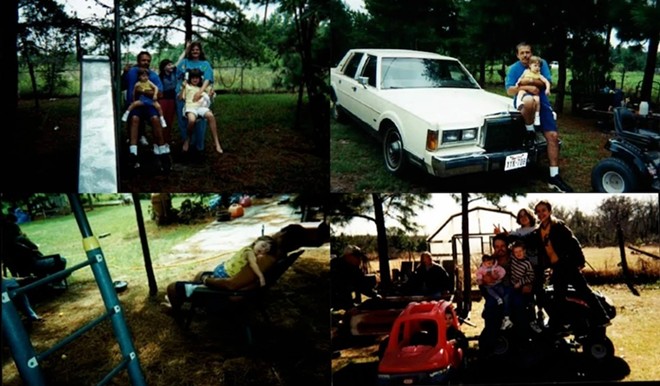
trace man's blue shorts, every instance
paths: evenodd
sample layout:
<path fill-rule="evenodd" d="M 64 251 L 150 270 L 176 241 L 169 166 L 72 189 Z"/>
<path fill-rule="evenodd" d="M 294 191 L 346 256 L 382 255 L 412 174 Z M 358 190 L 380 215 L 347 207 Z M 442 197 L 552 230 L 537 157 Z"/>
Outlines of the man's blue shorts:
<path fill-rule="evenodd" d="M 543 131 L 557 131 L 557 125 L 552 113 L 552 108 L 547 97 L 544 96 L 540 98 L 542 105 L 540 111 L 540 117 L 541 127 Z M 517 101 L 518 97 L 514 96 L 513 101 L 514 107 L 518 110 Z M 526 95 L 534 95 L 529 93 Z"/>
<path fill-rule="evenodd" d="M 158 117 L 158 112 L 154 106 L 150 105 L 151 106 L 140 106 L 132 110 L 129 115 L 129 121 L 132 116 L 138 116 L 142 122 L 150 122 L 150 119 L 154 117 Z"/>

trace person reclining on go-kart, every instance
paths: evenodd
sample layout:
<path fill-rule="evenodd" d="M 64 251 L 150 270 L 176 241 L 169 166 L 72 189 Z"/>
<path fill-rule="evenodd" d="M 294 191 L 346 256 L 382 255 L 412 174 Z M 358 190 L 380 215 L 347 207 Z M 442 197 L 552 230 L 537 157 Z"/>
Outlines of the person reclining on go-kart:
<path fill-rule="evenodd" d="M 581 271 L 585 264 L 585 258 L 580 243 L 565 223 L 552 215 L 552 206 L 548 201 L 543 200 L 535 205 L 535 212 L 540 221 L 540 226 L 535 232 L 541 246 L 538 251 L 540 261 L 552 271 L 550 279 L 554 292 L 554 304 L 547 306 L 554 307 L 555 311 L 549 322 L 552 329 L 563 329 L 569 321 L 570 315 L 565 314 L 567 293 L 569 285 L 573 287 L 578 297 L 586 302 L 591 312 L 591 317 L 589 321 L 591 326 L 603 326 L 609 323 L 610 319 L 603 306 L 588 285 Z"/>

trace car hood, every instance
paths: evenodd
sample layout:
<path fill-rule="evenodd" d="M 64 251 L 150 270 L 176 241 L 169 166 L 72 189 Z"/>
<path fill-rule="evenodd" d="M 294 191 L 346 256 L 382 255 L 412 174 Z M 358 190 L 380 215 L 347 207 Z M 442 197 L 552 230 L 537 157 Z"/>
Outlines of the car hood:
<path fill-rule="evenodd" d="M 382 90 L 381 94 L 383 98 L 391 103 L 400 107 L 420 118 L 431 123 L 440 123 L 444 125 L 454 123 L 464 123 L 472 121 L 482 122 L 483 116 L 505 112 L 515 111 L 512 102 L 512 98 L 499 95 L 480 89 L 435 88 L 437 89 L 398 89 Z"/>

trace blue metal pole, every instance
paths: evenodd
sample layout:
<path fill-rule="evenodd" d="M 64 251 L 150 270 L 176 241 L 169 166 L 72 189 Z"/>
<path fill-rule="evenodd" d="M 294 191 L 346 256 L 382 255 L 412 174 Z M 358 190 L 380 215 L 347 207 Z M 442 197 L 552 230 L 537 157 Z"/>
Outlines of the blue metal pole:
<path fill-rule="evenodd" d="M 14 360 L 21 377 L 25 384 L 39 386 L 47 384 L 38 362 L 36 353 L 27 333 L 22 324 L 21 319 L 10 297 L 8 288 L 4 279 L 2 281 L 2 330 L 4 338 L 8 344 Z"/>
<path fill-rule="evenodd" d="M 146 385 L 145 379 L 140 366 L 138 357 L 124 317 L 122 308 L 119 302 L 104 256 L 97 238 L 93 235 L 87 218 L 79 196 L 76 194 L 68 194 L 69 201 L 83 238 L 83 246 L 89 261 L 107 311 L 111 314 L 111 321 L 122 355 L 130 361 L 128 365 L 128 373 L 133 385 Z"/>

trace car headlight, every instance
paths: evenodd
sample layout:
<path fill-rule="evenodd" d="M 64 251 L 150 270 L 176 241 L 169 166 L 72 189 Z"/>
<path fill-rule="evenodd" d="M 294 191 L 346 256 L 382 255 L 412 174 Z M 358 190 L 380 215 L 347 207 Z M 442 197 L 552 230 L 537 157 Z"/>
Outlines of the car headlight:
<path fill-rule="evenodd" d="M 443 131 L 442 138 L 442 143 L 450 143 L 466 141 L 472 141 L 476 139 L 478 130 L 477 128 L 468 128 L 470 129 L 451 130 L 447 130 Z"/>
<path fill-rule="evenodd" d="M 462 139 L 466 141 L 475 139 L 477 135 L 477 129 L 476 128 L 472 129 L 462 130 Z"/>

